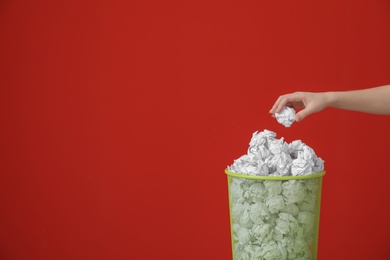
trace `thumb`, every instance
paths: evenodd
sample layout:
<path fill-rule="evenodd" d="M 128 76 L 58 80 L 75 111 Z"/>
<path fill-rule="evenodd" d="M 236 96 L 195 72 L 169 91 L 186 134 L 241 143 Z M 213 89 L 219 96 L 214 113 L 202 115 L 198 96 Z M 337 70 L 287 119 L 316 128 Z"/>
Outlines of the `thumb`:
<path fill-rule="evenodd" d="M 305 118 L 311 114 L 310 110 L 306 108 L 298 112 L 295 116 L 295 118 L 296 122 L 300 122 L 301 121 Z"/>

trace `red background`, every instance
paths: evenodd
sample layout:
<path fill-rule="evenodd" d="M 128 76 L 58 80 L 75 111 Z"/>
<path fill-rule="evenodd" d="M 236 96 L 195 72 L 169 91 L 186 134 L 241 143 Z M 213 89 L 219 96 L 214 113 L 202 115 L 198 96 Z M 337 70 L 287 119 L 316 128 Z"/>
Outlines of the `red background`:
<path fill-rule="evenodd" d="M 0 148 L 0 259 L 231 259 L 228 201 L 225 167 L 246 152 L 252 132 L 269 128 L 288 141 L 300 139 L 313 148 L 325 161 L 326 175 L 324 179 L 318 259 L 390 259 L 390 232 L 389 117 L 328 109 L 286 129 L 267 113 L 278 96 L 289 92 L 361 89 L 390 83 L 390 1 L 152 1 L 4 1 L 0 2 Z"/>

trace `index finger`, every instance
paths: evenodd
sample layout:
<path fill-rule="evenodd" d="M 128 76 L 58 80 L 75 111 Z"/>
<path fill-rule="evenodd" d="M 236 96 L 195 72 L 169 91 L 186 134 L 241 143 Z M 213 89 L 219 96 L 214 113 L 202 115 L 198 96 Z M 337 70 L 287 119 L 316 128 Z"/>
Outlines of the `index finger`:
<path fill-rule="evenodd" d="M 287 95 L 282 95 L 278 97 L 278 98 L 269 112 L 269 113 L 273 114 L 275 113 L 279 113 L 286 104 L 289 103 L 289 96 L 292 94 L 285 94 Z"/>

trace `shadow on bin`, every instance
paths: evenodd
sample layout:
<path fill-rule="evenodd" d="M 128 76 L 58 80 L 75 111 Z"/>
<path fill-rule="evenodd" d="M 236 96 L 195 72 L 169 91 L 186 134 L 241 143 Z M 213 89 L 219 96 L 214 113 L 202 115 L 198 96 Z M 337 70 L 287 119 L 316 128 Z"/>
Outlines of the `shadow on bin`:
<path fill-rule="evenodd" d="M 255 176 L 239 174 L 231 172 L 225 169 L 228 179 L 229 201 L 233 260 L 262 259 L 290 259 L 297 260 L 302 259 L 313 260 L 317 259 L 318 240 L 322 179 L 326 172 L 301 176 Z"/>

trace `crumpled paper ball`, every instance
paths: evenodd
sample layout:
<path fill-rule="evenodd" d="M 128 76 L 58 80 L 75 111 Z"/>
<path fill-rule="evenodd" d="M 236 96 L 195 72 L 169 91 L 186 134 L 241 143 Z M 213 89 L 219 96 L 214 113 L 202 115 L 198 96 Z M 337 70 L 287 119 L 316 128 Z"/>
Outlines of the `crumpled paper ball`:
<path fill-rule="evenodd" d="M 250 217 L 250 207 L 249 203 L 246 203 L 246 202 L 242 204 L 240 203 L 235 203 L 232 207 L 232 211 L 231 209 L 232 215 L 232 217 L 235 223 L 237 223 L 245 227 L 250 227 L 254 224 L 253 223 Z"/>
<path fill-rule="evenodd" d="M 256 182 L 256 181 L 252 183 L 244 190 L 246 191 L 242 194 L 246 199 L 246 200 L 254 203 L 259 202 L 263 202 L 267 194 L 267 190 L 263 183 L 261 182 Z"/>
<path fill-rule="evenodd" d="M 283 190 L 282 193 L 283 197 L 285 200 L 286 204 L 298 203 L 303 201 L 305 199 L 306 193 L 305 189 L 301 182 L 297 180 L 289 180 L 284 182 L 283 182 L 282 186 Z"/>
<path fill-rule="evenodd" d="M 284 106 L 281 112 L 277 113 L 275 113 L 275 117 L 277 120 L 277 122 L 285 126 L 286 127 L 290 127 L 295 120 L 295 116 L 296 112 L 293 108 L 285 106 Z"/>
<path fill-rule="evenodd" d="M 253 223 L 256 224 L 262 224 L 270 218 L 270 213 L 268 208 L 265 203 L 261 202 L 257 202 L 255 203 L 250 205 L 250 209 L 249 211 L 250 217 Z"/>
<path fill-rule="evenodd" d="M 267 197 L 266 196 L 265 203 L 267 206 L 270 213 L 277 213 L 284 208 L 286 204 L 285 203 L 283 197 L 280 195 L 275 195 Z"/>
<path fill-rule="evenodd" d="M 253 226 L 251 232 L 252 230 L 253 238 L 255 239 L 254 243 L 258 243 L 259 244 L 270 241 L 272 240 L 274 229 L 272 225 L 267 223 L 265 223 L 260 225 L 258 224 L 257 224 Z"/>
<path fill-rule="evenodd" d="M 235 233 L 237 241 L 241 244 L 244 245 L 248 243 L 251 239 L 251 235 L 250 234 L 249 229 L 246 228 L 238 224 L 233 224 L 233 226 L 232 227 Z"/>
<path fill-rule="evenodd" d="M 266 189 L 269 196 L 278 195 L 280 195 L 282 192 L 282 181 L 266 180 L 262 182 L 264 183 L 263 184 Z"/>

